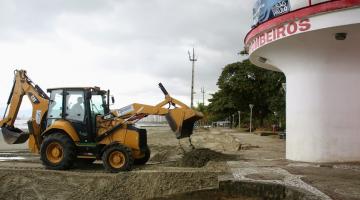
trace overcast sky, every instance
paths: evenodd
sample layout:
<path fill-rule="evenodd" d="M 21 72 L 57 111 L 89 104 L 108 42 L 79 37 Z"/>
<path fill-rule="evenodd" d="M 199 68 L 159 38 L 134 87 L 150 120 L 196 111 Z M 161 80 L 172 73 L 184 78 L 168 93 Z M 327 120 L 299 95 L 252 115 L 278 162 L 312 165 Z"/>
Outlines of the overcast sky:
<path fill-rule="evenodd" d="M 0 0 L 0 66 L 1 71 L 0 84 L 0 114 L 2 114 L 13 79 L 13 69 L 26 69 L 30 78 L 44 89 L 53 87 L 74 86 L 99 86 L 104 89 L 110 89 L 116 98 L 116 107 L 121 107 L 134 102 L 150 104 L 155 104 L 163 99 L 163 95 L 157 86 L 158 82 L 162 82 L 172 96 L 188 104 L 190 104 L 191 64 L 188 59 L 187 51 L 195 47 L 198 57 L 195 72 L 195 103 L 201 100 L 200 88 L 204 87 L 207 93 L 206 98 L 217 90 L 216 82 L 224 65 L 244 59 L 237 54 L 243 47 L 243 39 L 250 28 L 251 22 L 251 10 L 254 0 L 122 0 L 70 0 L 66 1 L 54 0 L 33 1 L 10 0 Z M 31 104 L 25 103 L 22 109 L 29 109 Z"/>

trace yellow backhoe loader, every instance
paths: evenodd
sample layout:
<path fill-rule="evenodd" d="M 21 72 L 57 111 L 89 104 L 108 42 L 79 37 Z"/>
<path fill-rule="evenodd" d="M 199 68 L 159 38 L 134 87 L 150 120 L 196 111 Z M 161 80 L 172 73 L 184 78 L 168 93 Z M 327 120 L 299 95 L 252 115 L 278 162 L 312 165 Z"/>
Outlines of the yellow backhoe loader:
<path fill-rule="evenodd" d="M 28 143 L 30 151 L 34 153 L 39 153 L 43 165 L 50 169 L 61 170 L 71 168 L 75 162 L 90 163 L 101 159 L 106 170 L 112 172 L 131 170 L 134 164 L 144 164 L 150 159 L 150 150 L 147 144 L 147 133 L 145 129 L 141 129 L 134 126 L 136 121 L 149 115 L 162 115 L 166 117 L 171 128 L 175 133 L 178 139 L 192 136 L 194 123 L 203 117 L 202 113 L 193 110 L 181 102 L 171 97 L 160 82 L 159 86 L 165 95 L 165 100 L 154 106 L 135 103 L 124 108 L 111 111 L 109 107 L 110 103 L 110 91 L 104 91 L 97 87 L 88 87 L 58 88 L 48 89 L 50 97 L 37 85 L 30 80 L 25 70 L 16 70 L 14 82 L 7 104 L 4 116 L 0 123 L 1 130 L 5 141 L 10 144 Z M 27 95 L 31 102 L 33 108 L 32 117 L 28 122 L 28 133 L 13 127 L 24 95 Z M 168 109 L 163 107 L 169 105 Z"/>

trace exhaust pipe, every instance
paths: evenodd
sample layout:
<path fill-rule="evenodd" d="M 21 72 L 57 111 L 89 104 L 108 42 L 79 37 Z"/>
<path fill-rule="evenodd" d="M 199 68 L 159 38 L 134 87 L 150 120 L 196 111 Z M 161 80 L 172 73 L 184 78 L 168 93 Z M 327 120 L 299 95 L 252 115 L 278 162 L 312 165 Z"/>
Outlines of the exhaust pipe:
<path fill-rule="evenodd" d="M 24 143 L 28 140 L 29 136 L 29 133 L 26 133 L 24 132 L 20 129 L 13 127 L 6 127 L 6 126 L 1 128 L 1 131 L 4 139 L 7 144 L 19 144 Z"/>

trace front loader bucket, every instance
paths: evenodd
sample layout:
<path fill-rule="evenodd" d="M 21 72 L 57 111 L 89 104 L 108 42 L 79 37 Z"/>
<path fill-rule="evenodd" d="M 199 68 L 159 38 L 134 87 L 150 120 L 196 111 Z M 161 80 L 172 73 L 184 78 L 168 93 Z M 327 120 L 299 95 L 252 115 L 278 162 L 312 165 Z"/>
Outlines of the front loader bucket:
<path fill-rule="evenodd" d="M 168 122 L 168 123 L 172 130 L 175 134 L 177 139 L 186 138 L 184 137 L 189 137 L 193 134 L 193 130 L 195 122 L 203 118 L 203 114 L 199 112 L 190 109 L 186 109 L 179 108 L 171 110 L 165 116 Z"/>
<path fill-rule="evenodd" d="M 21 130 L 17 128 L 13 127 L 2 127 L 1 129 L 3 136 L 4 139 L 7 144 L 19 144 L 24 143 L 28 140 L 29 136 L 29 134 L 24 132 Z"/>

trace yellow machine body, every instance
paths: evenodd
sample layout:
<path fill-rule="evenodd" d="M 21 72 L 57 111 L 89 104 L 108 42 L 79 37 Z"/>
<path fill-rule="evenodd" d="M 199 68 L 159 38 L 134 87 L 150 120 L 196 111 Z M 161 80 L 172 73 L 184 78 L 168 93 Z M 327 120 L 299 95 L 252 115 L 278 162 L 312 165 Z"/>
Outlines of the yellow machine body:
<path fill-rule="evenodd" d="M 150 153 L 147 143 L 146 130 L 137 128 L 133 125 L 136 121 L 150 115 L 161 115 L 166 117 L 170 126 L 178 139 L 191 136 L 195 122 L 203 117 L 202 113 L 195 111 L 176 99 L 172 98 L 161 84 L 158 84 L 165 95 L 165 100 L 154 106 L 136 103 L 110 112 L 109 107 L 109 91 L 104 91 L 97 87 L 83 88 L 63 88 L 47 89 L 51 93 L 50 97 L 37 85 L 34 84 L 27 75 L 25 70 L 16 70 L 15 75 L 14 84 L 9 97 L 8 104 L 3 118 L 0 122 L 1 131 L 6 142 L 10 144 L 18 144 L 28 141 L 28 145 L 31 152 L 36 153 L 40 153 L 44 165 L 52 169 L 64 169 L 69 168 L 74 160 L 74 156 L 78 158 L 95 159 L 103 159 L 105 167 L 111 171 L 126 170 L 131 169 L 132 161 L 142 163 L 146 162 Z M 62 98 L 66 103 L 69 98 L 67 95 L 74 91 L 82 94 L 82 99 L 78 100 L 83 102 L 83 111 L 87 117 L 79 124 L 69 120 L 68 105 L 64 103 L 59 107 L 62 113 L 55 118 L 48 115 L 53 107 L 52 103 L 56 103 L 52 97 L 53 91 L 61 91 Z M 14 127 L 14 123 L 16 119 L 24 95 L 28 96 L 33 107 L 32 116 L 28 123 L 29 133 Z M 94 105 L 91 99 L 94 95 L 102 98 L 102 102 L 100 107 L 105 108 L 101 114 L 90 111 Z M 168 105 L 168 109 L 163 107 Z M 106 103 L 105 97 L 108 98 Z"/>

